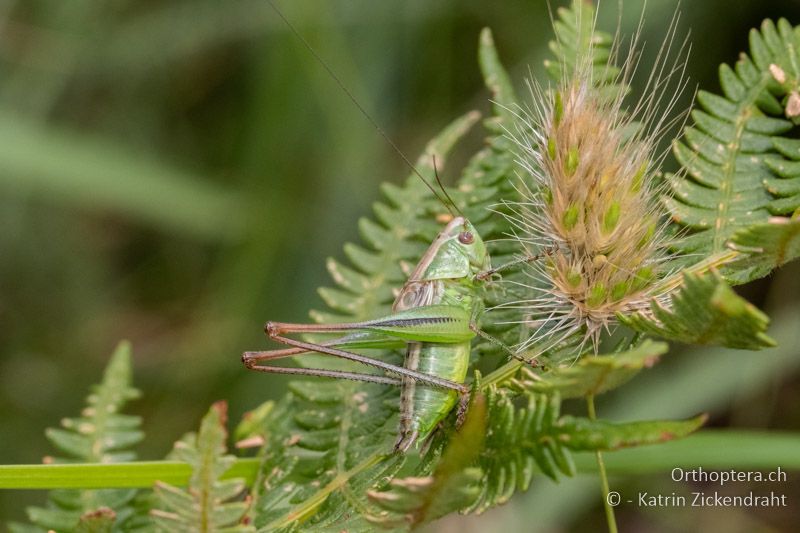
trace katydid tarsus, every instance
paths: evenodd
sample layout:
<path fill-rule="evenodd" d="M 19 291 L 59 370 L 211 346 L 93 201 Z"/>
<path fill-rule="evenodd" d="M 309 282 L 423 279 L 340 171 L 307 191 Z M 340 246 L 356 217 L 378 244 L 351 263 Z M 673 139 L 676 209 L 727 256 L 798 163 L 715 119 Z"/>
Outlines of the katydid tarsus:
<path fill-rule="evenodd" d="M 472 340 L 477 335 L 494 340 L 478 328 L 484 309 L 480 286 L 502 268 L 492 269 L 489 255 L 483 240 L 473 226 L 459 211 L 436 176 L 445 201 L 361 106 L 335 74 L 276 7 L 270 2 L 273 8 L 378 131 L 400 155 L 405 162 L 451 213 L 452 218 L 428 248 L 396 297 L 390 315 L 362 322 L 331 324 L 296 324 L 267 322 L 265 331 L 269 339 L 291 347 L 283 349 L 243 353 L 242 359 L 247 368 L 260 372 L 329 377 L 401 387 L 400 428 L 394 450 L 405 453 L 418 439 L 427 437 L 458 403 L 460 421 L 468 404 L 469 387 L 466 383 Z M 384 375 L 339 370 L 269 366 L 265 362 L 308 353 L 328 355 L 380 369 Z M 405 353 L 404 365 L 399 366 L 354 352 L 365 349 L 404 349 Z M 341 333 L 340 337 L 320 343 L 294 339 L 285 335 L 305 333 Z M 533 256 L 516 262 L 535 260 Z"/>

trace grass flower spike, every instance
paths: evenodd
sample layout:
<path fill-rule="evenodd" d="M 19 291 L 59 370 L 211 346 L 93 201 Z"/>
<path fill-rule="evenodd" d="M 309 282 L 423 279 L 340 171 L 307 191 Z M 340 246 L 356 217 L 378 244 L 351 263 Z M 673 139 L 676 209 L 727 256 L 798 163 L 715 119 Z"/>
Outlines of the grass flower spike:
<path fill-rule="evenodd" d="M 615 323 L 617 314 L 645 310 L 654 297 L 666 301 L 666 295 L 657 293 L 656 282 L 666 274 L 665 220 L 658 197 L 665 192 L 658 184 L 660 155 L 656 153 L 659 135 L 672 124 L 666 119 L 684 82 L 669 83 L 681 66 L 658 67 L 650 77 L 645 94 L 649 95 L 629 112 L 624 107 L 627 82 L 633 70 L 633 54 L 626 59 L 621 74 L 613 65 L 614 52 L 609 63 L 599 66 L 587 58 L 577 58 L 573 72 L 562 72 L 557 86 L 545 90 L 531 83 L 532 107 L 517 112 L 517 130 L 509 133 L 517 147 L 523 200 L 509 205 L 517 237 L 529 256 L 532 248 L 548 250 L 546 261 L 532 261 L 529 265 L 531 282 L 522 285 L 527 294 L 509 305 L 527 310 L 533 333 L 516 347 L 522 352 L 534 345 L 545 349 L 580 332 L 597 347 L 600 332 Z M 664 64 L 674 32 L 674 23 L 667 42 L 661 49 L 660 64 Z M 659 105 L 667 94 L 670 98 L 666 106 Z M 610 49 L 618 49 L 616 41 Z"/>

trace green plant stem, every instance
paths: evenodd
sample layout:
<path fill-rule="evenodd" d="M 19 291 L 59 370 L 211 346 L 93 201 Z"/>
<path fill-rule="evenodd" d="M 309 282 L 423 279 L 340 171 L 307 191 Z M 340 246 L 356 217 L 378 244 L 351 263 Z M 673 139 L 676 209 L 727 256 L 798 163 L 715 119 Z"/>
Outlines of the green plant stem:
<path fill-rule="evenodd" d="M 608 527 L 609 533 L 617 533 L 618 530 L 613 507 L 609 504 L 608 495 L 610 491 L 609 483 L 603 458 L 601 451 L 597 450 L 595 453 L 599 473 L 601 481 L 602 493 L 602 499 Z M 596 412 L 594 402 L 594 395 L 591 394 L 586 397 L 587 401 L 588 416 L 592 420 L 596 420 Z"/>
<path fill-rule="evenodd" d="M 152 487 L 156 480 L 178 486 L 186 486 L 192 472 L 191 465 L 178 461 L 140 461 L 127 463 L 82 463 L 60 464 L 10 465 L 0 465 L 0 489 L 54 489 L 141 488 Z M 256 458 L 241 458 L 224 474 L 224 478 L 244 478 L 249 485 L 255 477 L 260 461 Z"/>

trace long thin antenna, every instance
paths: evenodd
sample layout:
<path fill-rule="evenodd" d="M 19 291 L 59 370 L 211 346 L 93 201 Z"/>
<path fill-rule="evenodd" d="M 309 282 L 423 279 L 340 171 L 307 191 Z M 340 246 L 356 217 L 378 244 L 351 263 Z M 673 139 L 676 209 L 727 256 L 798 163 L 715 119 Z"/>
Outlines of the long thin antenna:
<path fill-rule="evenodd" d="M 267 2 L 283 21 L 291 31 L 303 44 L 307 49 L 322 66 L 341 89 L 362 114 L 397 153 L 408 167 L 421 179 L 434 195 L 448 210 L 454 217 L 455 215 L 450 207 L 442 198 L 435 189 L 423 176 L 415 166 L 395 143 L 359 102 L 351 92 L 329 66 L 301 34 L 292 24 L 272 0 L 267 0 Z"/>
<path fill-rule="evenodd" d="M 434 174 L 436 181 L 445 197 L 446 197 L 452 207 L 456 212 L 463 217 L 463 214 L 452 199 L 446 189 L 443 185 L 439 175 L 436 160 L 435 154 L 432 154 L 432 161 L 434 170 Z"/>

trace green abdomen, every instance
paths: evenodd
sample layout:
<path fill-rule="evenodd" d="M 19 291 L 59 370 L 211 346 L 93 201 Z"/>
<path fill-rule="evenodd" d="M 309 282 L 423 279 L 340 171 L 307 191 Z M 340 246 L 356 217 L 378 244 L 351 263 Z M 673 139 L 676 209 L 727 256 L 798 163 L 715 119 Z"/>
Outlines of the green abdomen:
<path fill-rule="evenodd" d="M 404 381 L 401 410 L 401 432 L 413 431 L 419 433 L 417 438 L 423 439 L 433 431 L 439 422 L 446 417 L 458 401 L 458 393 L 418 382 Z M 416 368 L 419 372 L 444 378 L 457 383 L 464 383 L 468 369 L 470 350 L 470 342 L 454 344 L 437 344 L 423 343 L 410 346 L 406 361 L 406 368 Z"/>

